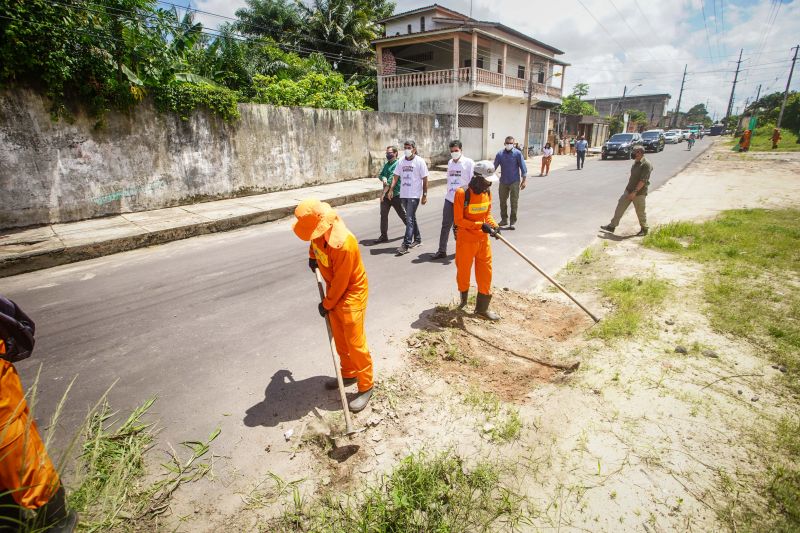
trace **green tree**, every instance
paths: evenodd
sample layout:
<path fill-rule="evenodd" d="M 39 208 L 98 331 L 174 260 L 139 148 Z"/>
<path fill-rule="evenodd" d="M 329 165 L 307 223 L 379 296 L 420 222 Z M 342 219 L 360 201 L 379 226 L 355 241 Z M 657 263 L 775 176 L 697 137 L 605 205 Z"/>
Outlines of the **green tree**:
<path fill-rule="evenodd" d="M 649 123 L 647 114 L 641 110 L 633 109 L 625 110 L 629 117 L 629 124 L 635 124 L 640 131 L 644 129 Z"/>
<path fill-rule="evenodd" d="M 263 103 L 281 106 L 297 106 L 352 110 L 365 109 L 364 100 L 364 94 L 356 88 L 345 83 L 341 74 L 335 73 L 324 74 L 318 73 L 309 73 L 297 80 L 288 78 L 280 79 L 274 76 L 256 75 L 254 81 L 255 94 L 253 101 L 259 103 Z"/>
<path fill-rule="evenodd" d="M 705 104 L 701 103 L 692 107 L 684 114 L 682 122 L 690 124 L 701 123 L 705 126 L 710 126 L 713 122 L 710 117 L 706 108 Z"/>
<path fill-rule="evenodd" d="M 577 95 L 570 95 L 563 98 L 560 107 L 561 112 L 565 114 L 576 115 L 591 115 L 596 116 L 598 113 L 594 106 L 587 102 L 581 101 Z"/>
<path fill-rule="evenodd" d="M 236 11 L 236 16 L 238 20 L 234 25 L 236 31 L 246 35 L 264 37 L 292 45 L 298 42 L 303 24 L 300 7 L 294 0 L 246 0 L 247 6 Z"/>
<path fill-rule="evenodd" d="M 573 88 L 572 95 L 577 97 L 578 101 L 584 96 L 586 96 L 589 92 L 589 85 L 586 83 L 577 83 Z"/>

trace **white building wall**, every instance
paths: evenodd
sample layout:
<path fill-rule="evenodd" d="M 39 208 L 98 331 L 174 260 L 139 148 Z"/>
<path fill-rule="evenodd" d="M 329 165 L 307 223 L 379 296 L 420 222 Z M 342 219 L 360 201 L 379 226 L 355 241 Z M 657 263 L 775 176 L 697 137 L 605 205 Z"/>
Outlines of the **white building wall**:
<path fill-rule="evenodd" d="M 519 101 L 501 98 L 488 103 L 485 110 L 484 129 L 485 138 L 484 151 L 484 158 L 493 160 L 496 153 L 503 148 L 505 136 L 513 136 L 521 145 L 524 139 L 525 121 L 526 116 L 524 103 Z"/>
<path fill-rule="evenodd" d="M 379 88 L 378 111 L 385 112 L 418 113 L 455 115 L 457 110 L 457 103 L 460 96 L 469 92 L 469 86 L 465 84 L 445 84 L 423 87 L 392 88 L 384 90 Z"/>

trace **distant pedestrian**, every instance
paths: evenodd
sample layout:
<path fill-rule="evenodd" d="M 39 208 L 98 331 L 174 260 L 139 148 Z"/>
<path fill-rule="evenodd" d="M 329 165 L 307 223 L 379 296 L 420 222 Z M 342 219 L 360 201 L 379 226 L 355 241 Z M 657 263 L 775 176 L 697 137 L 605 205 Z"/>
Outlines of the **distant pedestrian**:
<path fill-rule="evenodd" d="M 774 130 L 771 138 L 772 142 L 772 149 L 774 149 L 778 148 L 778 144 L 782 137 L 781 136 L 781 130 L 778 128 L 774 128 Z"/>
<path fill-rule="evenodd" d="M 540 176 L 545 176 L 549 175 L 549 171 L 552 160 L 553 150 L 549 142 L 544 146 L 543 152 L 541 166 Z"/>
<path fill-rule="evenodd" d="M 378 176 L 383 185 L 383 191 L 380 200 L 380 237 L 373 242 L 377 244 L 388 242 L 388 224 L 389 212 L 393 208 L 405 226 L 405 213 L 401 204 L 400 193 L 400 183 L 398 182 L 394 188 L 391 200 L 387 194 L 393 181 L 393 177 L 395 169 L 398 163 L 398 149 L 394 146 L 388 146 L 386 149 L 386 162 Z"/>
<path fill-rule="evenodd" d="M 442 214 L 442 223 L 438 249 L 431 259 L 444 259 L 447 255 L 447 246 L 451 229 L 455 232 L 454 225 L 454 206 L 453 201 L 456 190 L 469 184 L 473 174 L 474 164 L 473 160 L 463 155 L 462 143 L 458 140 L 454 140 L 449 143 L 451 158 L 448 163 L 447 174 L 447 189 Z"/>
<path fill-rule="evenodd" d="M 565 141 L 563 138 L 559 138 L 558 143 L 558 155 L 564 155 L 565 149 Z"/>
<path fill-rule="evenodd" d="M 752 132 L 750 129 L 746 129 L 742 135 L 739 142 L 739 152 L 747 152 L 749 149 L 751 141 Z"/>
<path fill-rule="evenodd" d="M 601 229 L 610 233 L 614 232 L 629 205 L 633 202 L 638 219 L 641 228 L 637 236 L 647 235 L 648 229 L 646 214 L 646 198 L 651 174 L 653 169 L 652 165 L 644 156 L 644 149 L 641 145 L 637 145 L 632 149 L 635 161 L 631 168 L 630 177 L 624 193 L 620 198 L 611 222 L 607 225 L 601 227 Z"/>
<path fill-rule="evenodd" d="M 499 190 L 501 213 L 501 219 L 500 226 L 513 231 L 517 220 L 517 210 L 520 191 L 526 187 L 527 169 L 522 153 L 514 147 L 514 139 L 512 135 L 505 138 L 504 148 L 497 153 L 494 162 L 494 168 L 499 168 L 501 172 Z M 509 195 L 511 204 L 510 225 L 508 214 L 508 205 Z"/>
<path fill-rule="evenodd" d="M 407 140 L 404 144 L 404 157 L 399 161 L 394 173 L 393 181 L 387 194 L 391 200 L 394 196 L 394 192 L 399 180 L 401 204 L 405 213 L 406 229 L 403 242 L 397 251 L 397 255 L 403 255 L 408 253 L 410 248 L 416 247 L 422 244 L 421 236 L 416 218 L 416 212 L 420 204 L 427 204 L 428 172 L 427 165 L 423 158 L 418 155 L 415 141 Z"/>
<path fill-rule="evenodd" d="M 569 141 L 570 151 L 570 155 L 575 155 L 575 143 L 576 141 L 574 137 L 571 137 Z"/>
<path fill-rule="evenodd" d="M 580 136 L 578 140 L 575 145 L 575 148 L 577 156 L 577 169 L 580 170 L 583 168 L 585 161 L 586 153 L 588 149 L 588 143 L 585 139 L 584 136 Z"/>

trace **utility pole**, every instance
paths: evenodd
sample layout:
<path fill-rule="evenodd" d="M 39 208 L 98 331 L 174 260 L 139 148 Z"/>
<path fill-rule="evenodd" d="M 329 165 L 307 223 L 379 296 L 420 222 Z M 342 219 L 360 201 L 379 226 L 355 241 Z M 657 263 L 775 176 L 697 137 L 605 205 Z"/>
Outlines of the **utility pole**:
<path fill-rule="evenodd" d="M 526 114 L 524 138 L 523 153 L 523 157 L 526 161 L 528 158 L 528 148 L 529 136 L 530 122 L 532 98 L 533 69 L 531 67 L 528 82 L 528 91 L 526 109 Z"/>
<path fill-rule="evenodd" d="M 736 84 L 737 84 L 740 67 L 742 61 L 742 57 L 743 49 L 740 49 L 739 59 L 737 62 L 737 66 L 733 83 L 731 93 L 727 110 L 724 122 L 726 128 L 729 126 L 728 123 L 733 108 L 733 104 Z"/>
<path fill-rule="evenodd" d="M 688 64 L 686 64 L 684 70 L 680 91 L 678 100 L 675 112 L 673 116 L 671 127 L 674 129 L 676 126 L 682 98 L 682 93 L 683 93 Z"/>
<path fill-rule="evenodd" d="M 797 58 L 799 45 L 794 47 L 794 55 L 793 60 L 788 79 L 781 107 L 777 121 L 776 127 L 780 128 L 784 112 L 792 77 L 794 68 Z"/>
<path fill-rule="evenodd" d="M 761 89 L 763 85 L 759 84 L 756 97 L 754 101 L 754 103 L 757 103 L 759 101 Z"/>

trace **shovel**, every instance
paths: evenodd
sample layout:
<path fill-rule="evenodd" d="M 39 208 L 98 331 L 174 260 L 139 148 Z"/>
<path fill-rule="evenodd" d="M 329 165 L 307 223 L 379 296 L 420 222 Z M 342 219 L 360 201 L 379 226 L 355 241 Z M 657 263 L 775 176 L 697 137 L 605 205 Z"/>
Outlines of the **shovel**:
<path fill-rule="evenodd" d="M 351 435 L 358 432 L 353 426 L 348 404 L 344 390 L 344 386 L 340 367 L 340 363 L 338 359 L 330 321 L 330 317 L 326 313 L 325 320 L 331 353 L 338 383 L 338 388 L 343 409 L 346 426 L 346 435 Z M 321 300 L 325 299 L 325 290 L 323 284 L 323 279 L 318 268 L 314 270 L 316 277 Z"/>
<path fill-rule="evenodd" d="M 567 290 L 551 277 L 547 274 L 516 247 L 506 239 L 498 232 L 493 235 L 505 244 L 510 248 L 532 267 L 541 274 L 557 288 L 592 318 L 595 323 L 598 323 L 600 319 L 598 318 L 572 296 Z"/>

